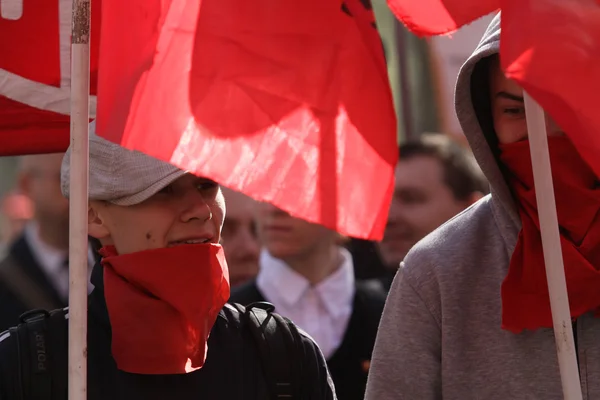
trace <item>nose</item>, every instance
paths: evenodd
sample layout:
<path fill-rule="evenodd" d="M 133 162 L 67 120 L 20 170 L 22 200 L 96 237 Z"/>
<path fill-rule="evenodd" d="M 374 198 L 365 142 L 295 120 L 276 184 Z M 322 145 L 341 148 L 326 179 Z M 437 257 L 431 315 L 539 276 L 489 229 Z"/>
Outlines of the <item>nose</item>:
<path fill-rule="evenodd" d="M 287 212 L 269 203 L 265 202 L 264 201 L 261 205 L 262 210 L 265 214 L 278 215 L 289 215 Z"/>
<path fill-rule="evenodd" d="M 201 192 L 194 188 L 191 188 L 182 195 L 181 201 L 183 210 L 181 214 L 181 218 L 182 222 L 188 222 L 192 220 L 208 221 L 208 220 L 212 219 L 212 211 Z"/>
<path fill-rule="evenodd" d="M 240 234 L 239 243 L 240 253 L 246 255 L 251 254 L 249 255 L 258 256 L 260 249 L 260 245 L 256 237 L 250 228 L 243 230 Z"/>

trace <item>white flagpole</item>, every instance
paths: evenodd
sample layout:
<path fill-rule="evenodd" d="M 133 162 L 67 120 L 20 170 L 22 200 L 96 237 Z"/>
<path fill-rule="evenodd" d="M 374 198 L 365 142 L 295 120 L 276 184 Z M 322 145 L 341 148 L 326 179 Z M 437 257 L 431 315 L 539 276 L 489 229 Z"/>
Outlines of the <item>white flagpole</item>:
<path fill-rule="evenodd" d="M 524 93 L 525 107 L 536 196 L 546 272 L 557 352 L 564 399 L 569 400 L 581 400 L 582 396 L 568 298 L 558 224 L 549 153 L 544 111 L 528 94 Z"/>
<path fill-rule="evenodd" d="M 87 309 L 88 253 L 87 225 L 88 203 L 88 183 L 89 139 L 88 123 L 89 119 L 89 97 L 90 17 L 91 11 L 90 0 L 73 0 L 72 13 L 71 60 L 71 107 L 70 120 L 71 148 L 70 173 L 70 217 L 69 264 L 69 309 L 68 394 L 69 400 L 87 400 Z"/>

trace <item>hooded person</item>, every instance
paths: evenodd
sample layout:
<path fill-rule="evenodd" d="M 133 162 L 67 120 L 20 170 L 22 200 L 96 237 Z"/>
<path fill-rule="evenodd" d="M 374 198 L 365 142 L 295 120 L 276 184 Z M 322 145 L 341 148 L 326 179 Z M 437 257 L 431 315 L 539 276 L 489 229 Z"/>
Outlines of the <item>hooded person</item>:
<path fill-rule="evenodd" d="M 267 358 L 255 341 L 249 325 L 243 322 L 243 310 L 225 304 L 230 294 L 227 266 L 219 243 L 225 212 L 225 205 L 219 185 L 210 179 L 198 177 L 142 153 L 130 151 L 97 136 L 92 123 L 89 148 L 89 184 L 88 233 L 102 243 L 102 260 L 93 268 L 92 281 L 95 287 L 89 298 L 88 327 L 88 399 L 187 399 L 191 398 L 264 399 L 271 397 L 274 375 L 262 366 L 278 364 Z M 67 368 L 67 315 L 64 319 L 48 318 L 48 336 L 38 335 L 39 325 L 31 325 L 29 332 L 36 332 L 36 345 L 43 344 L 44 359 L 38 362 L 35 373 L 43 375 L 34 385 L 34 374 L 26 375 L 21 365 L 29 365 L 17 339 L 21 331 L 10 330 L 0 335 L 0 400 L 23 399 L 18 393 L 27 393 L 36 398 L 66 398 Z M 288 323 L 288 329 L 296 332 L 298 351 L 303 357 L 288 362 L 296 362 L 303 369 L 293 378 L 308 399 L 336 399 L 324 358 L 316 344 L 290 322 L 281 320 Z M 69 197 L 70 152 L 66 153 L 62 168 L 62 192 Z M 52 376 L 42 377 L 48 369 L 46 353 L 51 361 Z"/>
<path fill-rule="evenodd" d="M 543 257 L 522 89 L 502 73 L 499 62 L 500 18 L 498 14 L 491 23 L 474 53 L 463 66 L 458 76 L 455 97 L 457 115 L 476 158 L 491 185 L 491 193 L 416 244 L 406 256 L 394 281 L 385 307 L 374 350 L 367 387 L 366 400 L 413 399 L 548 399 L 563 399 Z M 590 399 L 600 398 L 600 321 L 597 317 L 600 304 L 600 223 L 597 219 L 600 203 L 596 177 L 558 126 L 547 116 L 547 131 L 566 276 L 583 396 Z"/>

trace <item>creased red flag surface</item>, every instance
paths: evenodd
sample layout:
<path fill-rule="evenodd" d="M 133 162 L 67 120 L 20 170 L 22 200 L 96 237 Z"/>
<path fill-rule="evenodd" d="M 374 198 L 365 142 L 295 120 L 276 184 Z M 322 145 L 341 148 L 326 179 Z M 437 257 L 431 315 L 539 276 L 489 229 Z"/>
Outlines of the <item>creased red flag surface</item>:
<path fill-rule="evenodd" d="M 480 17 L 491 13 L 499 9 L 501 0 L 387 0 L 388 6 L 398 19 L 402 21 L 410 31 L 419 36 L 426 36 L 439 35 L 454 32 L 462 26 L 472 22 Z"/>
<path fill-rule="evenodd" d="M 268 201 L 298 217 L 327 226 L 352 236 L 374 238 L 382 237 L 393 186 L 393 172 L 397 159 L 396 124 L 384 57 L 370 5 L 359 0 L 335 1 L 312 0 L 292 2 L 265 0 L 183 0 L 171 1 L 149 0 L 104 0 L 97 129 L 99 134 L 128 148 L 141 151 L 245 193 L 257 199 Z"/>
<path fill-rule="evenodd" d="M 69 144 L 70 122 L 70 57 L 72 0 L 19 1 L 19 0 L 0 2 L 0 155 L 10 155 L 57 152 L 64 151 Z M 99 45 L 98 40 L 101 4 L 100 0 L 93 0 L 92 5 L 92 31 L 90 65 L 91 69 L 90 84 L 90 93 L 95 96 L 97 79 L 98 51 Z M 95 111 L 95 97 L 92 96 L 90 110 L 93 118 Z"/>
<path fill-rule="evenodd" d="M 508 77 L 518 82 L 558 123 L 575 145 L 578 151 L 599 177 L 600 173 L 600 117 L 597 98 L 600 89 L 600 0 L 425 0 L 421 1 L 405 0 L 388 0 L 388 4 L 397 17 L 414 33 L 420 35 L 432 35 L 450 32 L 499 8 L 502 14 L 500 56 L 503 69 Z"/>
<path fill-rule="evenodd" d="M 571 140 L 581 155 L 596 173 L 600 177 L 600 116 L 599 107 L 600 85 L 600 0 L 570 0 L 566 2 L 559 0 L 503 0 L 501 28 L 501 58 L 502 66 L 508 77 L 517 81 L 555 120 Z"/>

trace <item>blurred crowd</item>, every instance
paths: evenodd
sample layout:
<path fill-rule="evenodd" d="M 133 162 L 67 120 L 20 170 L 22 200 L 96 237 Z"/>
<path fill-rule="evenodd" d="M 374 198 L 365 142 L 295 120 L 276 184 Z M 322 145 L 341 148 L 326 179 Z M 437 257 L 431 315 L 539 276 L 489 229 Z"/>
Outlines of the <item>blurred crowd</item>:
<path fill-rule="evenodd" d="M 258 202 L 238 192 L 223 187 L 227 210 L 222 232 L 222 243 L 226 256 L 232 288 L 231 301 L 246 304 L 265 300 L 275 305 L 276 311 L 291 319 L 316 341 L 325 356 L 340 399 L 362 398 L 378 326 L 390 285 L 405 255 L 419 240 L 487 194 L 488 184 L 468 148 L 447 135 L 439 133 L 424 133 L 415 139 L 403 142 L 399 147 L 400 159 L 395 171 L 395 187 L 383 240 L 378 242 L 346 237 L 320 226 L 298 219 L 271 205 Z M 20 157 L 13 187 L 2 197 L 0 236 L 2 259 L 0 263 L 0 332 L 18 323 L 21 314 L 32 308 L 54 309 L 68 305 L 68 270 L 69 214 L 68 201 L 61 195 L 60 182 L 61 154 Z M 98 258 L 97 245 L 90 237 L 89 254 L 89 273 Z"/>
<path fill-rule="evenodd" d="M 505 2 L 501 14 L 470 24 L 451 41 L 444 38 L 421 40 L 405 31 L 391 14 L 378 18 L 398 120 L 399 147 L 391 200 L 381 241 L 350 237 L 298 217 L 270 203 L 261 202 L 173 164 L 121 146 L 95 133 L 95 122 L 89 123 L 89 186 L 87 216 L 87 330 L 81 330 L 82 314 L 69 307 L 70 224 L 69 196 L 71 192 L 71 152 L 0 159 L 0 399 L 66 398 L 68 373 L 70 399 L 80 391 L 90 399 L 271 398 L 340 400 L 443 399 L 527 399 L 600 398 L 600 291 L 600 201 L 598 164 L 590 164 L 598 122 L 591 118 L 587 84 L 555 86 L 555 71 L 565 71 L 569 57 L 556 57 L 545 42 L 534 43 L 506 68 L 507 52 L 518 40 L 516 2 Z M 567 21 L 554 30 L 572 28 L 571 49 L 600 48 L 599 5 L 582 1 L 561 15 Z M 155 31 L 153 15 L 138 4 L 122 9 L 146 22 Z M 561 8 L 549 0 L 539 7 L 523 7 L 523 11 L 550 15 Z M 353 197 L 342 197 L 359 210 L 382 215 L 379 204 L 362 204 Z M 159 22 L 175 33 L 173 20 L 187 14 L 178 9 Z M 90 372 L 84 376 L 73 361 L 86 361 Z M 358 21 L 353 9 L 345 1 L 341 10 Z M 582 65 L 589 67 L 598 53 L 590 51 Z M 544 23 L 522 30 L 524 40 Z M 543 110 L 531 111 L 551 104 L 564 110 Z M 369 125 L 381 116 L 368 111 Z M 89 391 L 71 383 L 86 380 Z M 529 141 L 536 131 L 539 141 Z M 78 303 L 72 290 L 72 306 Z"/>

